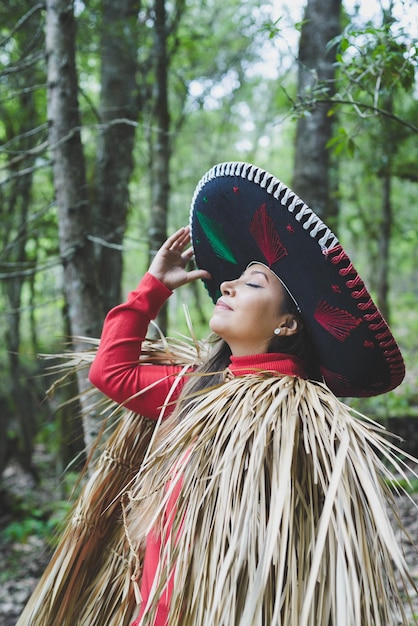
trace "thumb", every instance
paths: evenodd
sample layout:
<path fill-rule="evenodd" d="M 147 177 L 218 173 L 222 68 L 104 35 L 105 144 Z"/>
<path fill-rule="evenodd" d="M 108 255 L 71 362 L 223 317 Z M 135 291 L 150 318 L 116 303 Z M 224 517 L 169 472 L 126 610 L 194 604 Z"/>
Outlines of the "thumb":
<path fill-rule="evenodd" d="M 187 282 L 191 282 L 198 279 L 211 279 L 211 276 L 209 272 L 205 270 L 201 269 L 197 269 L 189 272 L 188 271 L 187 278 Z"/>

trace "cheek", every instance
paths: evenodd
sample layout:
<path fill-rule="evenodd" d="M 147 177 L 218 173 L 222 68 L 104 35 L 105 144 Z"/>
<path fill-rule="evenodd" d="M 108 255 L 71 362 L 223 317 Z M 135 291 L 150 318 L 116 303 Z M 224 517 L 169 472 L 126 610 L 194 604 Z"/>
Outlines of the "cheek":
<path fill-rule="evenodd" d="M 279 318 L 279 314 L 275 303 L 273 307 L 270 302 L 260 306 L 257 315 L 258 322 L 263 324 L 265 328 L 269 329 L 270 332 L 277 326 Z"/>
<path fill-rule="evenodd" d="M 253 303 L 253 304 L 239 322 L 240 325 L 245 327 L 255 334 L 260 334 L 265 335 L 266 329 L 271 330 L 272 323 L 268 307 L 262 302 Z"/>

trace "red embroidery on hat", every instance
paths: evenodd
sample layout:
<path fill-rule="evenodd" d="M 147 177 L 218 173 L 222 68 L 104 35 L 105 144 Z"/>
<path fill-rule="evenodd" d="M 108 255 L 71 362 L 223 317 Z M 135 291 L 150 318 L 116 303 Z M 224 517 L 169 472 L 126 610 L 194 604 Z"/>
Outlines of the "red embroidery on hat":
<path fill-rule="evenodd" d="M 368 298 L 370 297 L 365 286 L 362 289 L 354 291 L 356 290 L 353 290 L 352 293 L 352 297 L 357 300 L 361 299 Z M 349 280 L 347 283 L 348 287 L 349 286 L 348 284 Z"/>
<path fill-rule="evenodd" d="M 330 305 L 326 301 L 320 301 L 314 314 L 314 317 L 319 324 L 339 341 L 345 341 L 353 330 L 360 324 L 362 320 L 355 317 L 349 312 Z"/>
<path fill-rule="evenodd" d="M 254 238 L 270 266 L 277 261 L 287 255 L 287 251 L 285 247 L 282 243 L 275 229 L 273 221 L 268 214 L 266 209 L 266 205 L 263 203 L 255 213 L 250 225 L 250 233 Z"/>
<path fill-rule="evenodd" d="M 354 279 L 346 280 L 347 287 L 352 290 L 356 289 L 360 290 L 355 292 L 358 295 L 352 296 L 359 298 L 363 296 L 365 291 L 365 286 L 362 280 L 358 274 L 354 277 Z"/>
<path fill-rule="evenodd" d="M 290 224 L 289 223 L 286 227 L 286 229 L 289 233 L 293 234 L 295 231 L 294 227 Z"/>
<path fill-rule="evenodd" d="M 234 193 L 238 193 L 239 191 L 239 187 L 237 186 L 233 186 L 233 191 Z"/>
<path fill-rule="evenodd" d="M 350 386 L 350 382 L 348 378 L 342 374 L 328 369 L 323 366 L 320 366 L 320 371 L 327 384 L 335 393 L 345 392 Z"/>
<path fill-rule="evenodd" d="M 332 290 L 336 293 L 341 293 L 341 289 L 339 285 L 335 284 L 333 285 L 332 286 Z"/>
<path fill-rule="evenodd" d="M 364 397 L 370 395 L 368 389 L 365 389 L 354 384 L 354 382 L 347 377 L 340 373 L 333 371 L 321 366 L 320 371 L 328 387 L 338 396 L 354 395 L 357 397 Z M 371 383 L 373 387 L 377 387 L 375 383 Z M 380 385 L 380 382 L 376 384 Z"/>
<path fill-rule="evenodd" d="M 371 310 L 376 307 L 375 306 L 373 302 L 369 296 L 366 302 L 360 302 L 357 304 L 357 308 L 362 311 L 366 311 Z M 367 322 L 367 318 L 365 316 L 365 318 Z"/>
<path fill-rule="evenodd" d="M 364 321 L 375 336 L 376 340 L 376 348 L 380 349 L 383 356 L 388 367 L 389 380 L 382 383 L 381 388 L 377 391 L 384 392 L 394 388 L 402 382 L 405 372 L 405 367 L 402 356 L 396 343 L 386 324 L 382 319 L 364 284 L 340 244 L 329 250 L 329 256 L 332 263 L 337 266 L 337 270 L 341 276 L 346 278 L 346 285 L 351 291 L 351 295 L 356 302 L 356 306 L 363 314 Z M 374 395 L 370 392 L 363 395 Z M 388 335 L 383 337 L 387 330 Z"/>
<path fill-rule="evenodd" d="M 328 249 L 328 255 L 329 255 L 331 259 L 331 263 L 335 265 L 339 265 L 343 262 L 348 261 L 348 258 L 346 254 L 342 248 L 340 244 L 335 247 L 336 248 Z"/>
<path fill-rule="evenodd" d="M 364 347 L 369 348 L 374 348 L 375 346 L 374 342 L 370 340 L 365 340 L 363 343 Z"/>

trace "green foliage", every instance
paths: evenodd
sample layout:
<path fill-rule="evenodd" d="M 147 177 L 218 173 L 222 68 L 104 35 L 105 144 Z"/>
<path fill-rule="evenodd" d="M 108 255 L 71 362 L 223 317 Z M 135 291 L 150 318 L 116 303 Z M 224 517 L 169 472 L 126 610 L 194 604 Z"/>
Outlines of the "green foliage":
<path fill-rule="evenodd" d="M 265 32 L 269 39 L 273 39 L 280 35 L 282 31 L 281 26 L 282 17 L 277 18 L 279 19 L 273 20 L 269 20 L 265 22 L 261 27 L 260 32 Z"/>
<path fill-rule="evenodd" d="M 340 157 L 345 155 L 351 158 L 354 157 L 356 146 L 355 142 L 348 132 L 346 128 L 340 127 L 334 132 L 334 136 L 327 142 L 327 148 L 332 149 L 335 156 Z"/>
<path fill-rule="evenodd" d="M 412 478 L 408 480 L 406 479 L 400 478 L 392 481 L 387 480 L 386 483 L 392 490 L 396 492 L 401 491 L 405 493 L 412 494 L 418 494 L 418 478 Z"/>
<path fill-rule="evenodd" d="M 30 509 L 21 521 L 12 521 L 0 534 L 0 540 L 8 542 L 15 542 L 21 544 L 25 544 L 30 536 L 34 535 L 45 540 L 50 538 L 55 532 L 62 519 L 62 511 L 59 511 L 58 519 L 53 515 L 46 515 L 47 512 L 41 509 Z M 24 512 L 20 510 L 16 512 L 20 515 Z"/>
<path fill-rule="evenodd" d="M 398 103 L 403 103 L 402 93 L 412 93 L 415 83 L 416 71 L 418 67 L 418 45 L 414 33 L 407 33 L 404 28 L 398 27 L 395 19 L 383 12 L 381 26 L 369 23 L 364 26 L 356 26 L 349 22 L 342 35 L 330 42 L 330 46 L 338 45 L 337 64 L 340 74 L 334 98 L 335 106 L 334 112 L 343 112 L 348 109 L 356 111 L 358 123 L 372 116 L 378 119 L 386 118 L 386 123 L 394 122 L 397 133 L 403 133 L 402 126 L 418 132 L 418 128 L 412 118 L 408 119 L 410 114 L 398 107 Z"/>
<path fill-rule="evenodd" d="M 22 576 L 22 560 L 27 558 L 27 552 L 36 554 L 40 545 L 52 551 L 58 544 L 59 538 L 62 533 L 70 508 L 68 502 L 58 500 L 53 502 L 53 508 L 34 506 L 30 509 L 23 507 L 17 508 L 13 521 L 0 531 L 0 544 L 3 548 L 4 557 L 0 574 L 0 583 Z"/>
<path fill-rule="evenodd" d="M 399 85 L 404 89 L 408 91 L 412 89 L 415 81 L 415 71 L 418 61 L 418 53 L 414 42 L 405 41 L 405 35 L 403 31 L 393 33 L 393 21 L 389 20 L 380 27 L 369 25 L 363 28 L 355 28 L 350 24 L 339 38 L 330 44 L 339 43 L 339 52 L 337 56 L 337 63 L 349 80 L 351 86 L 355 85 L 359 88 L 359 92 L 366 92 L 376 95 L 376 88 L 379 93 L 390 92 Z"/>
<path fill-rule="evenodd" d="M 402 390 L 395 390 L 383 395 L 370 398 L 356 398 L 350 399 L 350 406 L 362 413 L 373 417 L 373 418 L 383 422 L 389 417 L 405 417 L 407 416 L 416 417 L 418 409 L 418 397 L 414 388 L 407 383 L 403 383 Z"/>
<path fill-rule="evenodd" d="M 27 493 L 24 498 L 15 498 L 11 511 L 13 520 L 0 531 L 0 542 L 7 543 L 26 544 L 31 537 L 35 536 L 43 540 L 51 549 L 55 546 L 67 520 L 72 505 L 69 497 L 72 492 L 78 476 L 73 473 L 67 473 L 61 487 L 68 494 L 65 499 L 60 498 L 58 493 L 54 494 L 54 490 L 48 490 L 47 485 L 38 487 L 31 493 Z M 50 495 L 47 500 L 47 491 Z"/>

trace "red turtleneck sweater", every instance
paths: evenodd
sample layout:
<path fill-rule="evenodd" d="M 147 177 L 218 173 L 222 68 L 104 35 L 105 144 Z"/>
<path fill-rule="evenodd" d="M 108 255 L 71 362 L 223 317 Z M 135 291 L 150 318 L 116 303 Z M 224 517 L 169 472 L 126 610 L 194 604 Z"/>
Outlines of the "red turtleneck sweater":
<path fill-rule="evenodd" d="M 161 409 L 175 379 L 179 373 L 181 368 L 177 366 L 143 365 L 138 364 L 142 343 L 146 335 L 150 321 L 155 318 L 160 308 L 172 292 L 148 272 L 134 291 L 129 294 L 127 301 L 111 310 L 106 318 L 98 351 L 89 373 L 90 381 L 107 396 L 137 413 L 151 419 L 158 419 Z M 268 353 L 241 357 L 231 356 L 229 368 L 232 374 L 236 376 L 250 374 L 259 371 L 270 371 L 282 375 L 305 377 L 303 364 L 298 358 L 291 355 L 277 353 Z M 139 624 L 148 599 L 159 560 L 162 539 L 152 532 L 147 540 L 141 587 L 142 600 L 139 617 L 131 626 Z M 170 580 L 159 604 L 154 626 L 166 626 L 169 602 L 172 590 L 172 580 Z M 172 519 L 177 495 L 173 493 L 168 504 L 166 514 L 168 519 Z M 182 388 L 181 378 L 170 400 L 176 400 Z M 135 396 L 139 390 L 145 390 L 143 394 Z"/>

